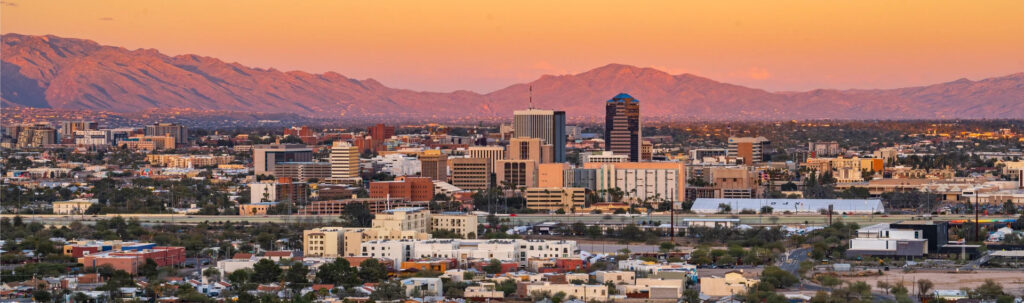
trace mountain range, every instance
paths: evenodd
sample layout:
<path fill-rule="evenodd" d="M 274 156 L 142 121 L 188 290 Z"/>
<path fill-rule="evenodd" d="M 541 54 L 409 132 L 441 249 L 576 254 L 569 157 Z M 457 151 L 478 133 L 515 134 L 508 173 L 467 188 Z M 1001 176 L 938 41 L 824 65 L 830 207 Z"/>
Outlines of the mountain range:
<path fill-rule="evenodd" d="M 690 74 L 673 75 L 656 69 L 617 64 L 611 64 L 573 75 L 545 75 L 532 82 L 517 84 L 485 94 L 466 91 L 442 92 L 423 92 L 389 87 L 373 79 L 357 80 L 332 72 L 320 74 L 256 68 L 197 55 L 168 56 L 152 49 L 129 50 L 81 39 L 13 34 L 2 36 L 1 98 L 4 106 L 132 112 L 143 110 L 179 108 L 267 113 L 288 113 L 321 118 L 333 117 L 443 119 L 509 118 L 512 111 L 529 107 L 529 86 L 533 88 L 534 108 L 565 110 L 570 118 L 598 118 L 604 115 L 603 102 L 622 91 L 640 99 L 642 116 L 651 118 L 709 120 L 861 119 L 1024 118 L 1024 73 L 973 81 L 965 79 L 925 86 L 893 89 L 816 90 L 803 92 L 773 92 L 720 82 Z"/>

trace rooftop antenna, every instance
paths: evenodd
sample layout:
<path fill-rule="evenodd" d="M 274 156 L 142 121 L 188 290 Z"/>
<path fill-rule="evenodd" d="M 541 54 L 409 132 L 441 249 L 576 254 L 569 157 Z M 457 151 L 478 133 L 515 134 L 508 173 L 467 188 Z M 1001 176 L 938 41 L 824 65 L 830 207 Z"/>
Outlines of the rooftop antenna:
<path fill-rule="evenodd" d="M 529 109 L 534 109 L 533 103 L 532 100 L 532 85 L 530 85 L 529 88 Z"/>

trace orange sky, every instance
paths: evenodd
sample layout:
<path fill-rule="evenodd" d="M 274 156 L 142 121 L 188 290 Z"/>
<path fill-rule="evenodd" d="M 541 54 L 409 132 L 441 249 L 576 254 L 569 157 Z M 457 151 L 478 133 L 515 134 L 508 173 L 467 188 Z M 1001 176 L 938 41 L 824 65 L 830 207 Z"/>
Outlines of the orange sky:
<path fill-rule="evenodd" d="M 0 29 L 3 33 L 46 34 L 89 39 L 102 43 L 133 48 L 155 48 L 169 55 L 193 53 L 258 67 L 315 72 L 336 71 L 351 78 L 373 78 L 393 87 L 435 91 L 465 89 L 486 92 L 549 74 L 576 73 L 610 63 L 655 67 L 675 74 L 687 72 L 722 81 L 771 90 L 804 90 L 816 88 L 884 88 L 935 83 L 963 78 L 975 79 L 1024 72 L 1024 1 L 726 1 L 287 1 L 215 1 L 209 0 L 147 1 L 97 1 L 3 0 L 0 6 Z"/>

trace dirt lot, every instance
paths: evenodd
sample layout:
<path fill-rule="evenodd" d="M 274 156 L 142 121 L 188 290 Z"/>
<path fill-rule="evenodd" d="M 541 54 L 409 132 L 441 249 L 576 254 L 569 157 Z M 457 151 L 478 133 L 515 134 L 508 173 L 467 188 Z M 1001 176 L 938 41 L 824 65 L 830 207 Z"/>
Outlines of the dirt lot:
<path fill-rule="evenodd" d="M 847 278 L 843 278 L 843 280 L 850 281 L 864 281 L 875 287 L 877 281 L 885 281 L 891 284 L 902 282 L 913 294 L 917 291 L 913 288 L 916 287 L 915 281 L 919 279 L 927 279 L 932 281 L 935 285 L 934 289 L 945 289 L 950 290 L 964 287 L 975 288 L 981 284 L 987 279 L 991 279 L 1002 286 L 1005 292 L 1015 295 L 1024 295 L 1024 274 L 1018 271 L 1007 271 L 981 270 L 976 272 L 964 273 L 960 273 L 929 271 L 921 271 L 909 273 L 905 273 L 900 271 L 893 271 L 887 272 L 882 276 Z"/>

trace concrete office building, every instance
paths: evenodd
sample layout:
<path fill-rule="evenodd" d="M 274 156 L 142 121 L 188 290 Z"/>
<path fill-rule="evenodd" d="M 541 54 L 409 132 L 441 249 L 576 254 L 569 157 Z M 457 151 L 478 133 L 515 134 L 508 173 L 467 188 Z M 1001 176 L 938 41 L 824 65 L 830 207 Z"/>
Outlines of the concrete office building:
<path fill-rule="evenodd" d="M 447 181 L 447 155 L 443 154 L 440 150 L 425 150 L 419 157 L 421 165 L 421 176 L 429 178 L 439 181 Z"/>
<path fill-rule="evenodd" d="M 564 162 L 566 141 L 565 125 L 566 117 L 564 111 L 543 110 L 535 109 L 515 111 L 513 124 L 514 130 L 514 136 L 517 138 L 523 137 L 538 138 L 544 140 L 545 143 L 552 145 L 553 149 L 552 160 L 555 162 Z"/>
<path fill-rule="evenodd" d="M 628 162 L 626 163 L 588 163 L 583 167 L 596 170 L 597 180 L 596 191 L 609 190 L 615 188 L 622 190 L 628 200 L 639 201 L 646 199 L 656 199 L 666 202 L 675 202 L 685 200 L 686 167 L 682 162 Z"/>
<path fill-rule="evenodd" d="M 302 144 L 266 144 L 262 145 L 257 145 L 253 147 L 253 162 L 255 175 L 274 175 L 276 164 L 283 162 L 311 162 L 313 157 L 312 149 Z"/>
<path fill-rule="evenodd" d="M 571 168 L 568 163 L 544 163 L 538 165 L 538 187 L 564 187 L 564 171 Z"/>
<path fill-rule="evenodd" d="M 710 169 L 711 182 L 715 190 L 720 193 L 718 197 L 723 198 L 755 198 L 756 194 L 757 184 L 755 184 L 755 173 L 746 169 L 741 167 L 737 168 L 727 168 L 715 167 Z"/>
<path fill-rule="evenodd" d="M 329 161 L 331 164 L 331 177 L 329 181 L 341 183 L 357 183 L 361 182 L 359 164 L 359 152 L 358 148 L 347 142 L 341 141 L 335 141 L 330 152 Z"/>
<path fill-rule="evenodd" d="M 31 147 L 41 147 L 58 143 L 57 131 L 47 123 L 34 123 L 36 124 L 21 125 L 16 127 L 17 135 L 16 147 L 20 148 Z"/>
<path fill-rule="evenodd" d="M 510 140 L 508 147 L 508 159 L 513 160 L 532 160 L 538 163 L 552 163 L 552 153 L 553 147 L 549 144 L 545 144 L 543 139 L 526 137 L 518 137 Z"/>
<path fill-rule="evenodd" d="M 560 209 L 568 213 L 580 210 L 585 207 L 586 199 L 586 189 L 582 188 L 566 187 L 532 187 L 526 189 L 525 196 L 527 208 L 535 210 L 552 211 L 556 211 Z"/>
<path fill-rule="evenodd" d="M 145 136 L 167 136 L 175 138 L 175 147 L 188 146 L 188 132 L 187 127 L 178 124 L 170 123 L 153 123 L 155 124 L 145 126 Z"/>
<path fill-rule="evenodd" d="M 434 195 L 434 184 L 430 178 L 422 177 L 399 177 L 392 181 L 375 181 L 370 183 L 369 190 L 369 197 L 378 199 L 385 198 L 393 198 L 411 201 L 431 201 Z"/>
<path fill-rule="evenodd" d="M 822 141 L 816 142 L 808 142 L 808 152 L 812 153 L 814 157 L 831 157 L 840 155 L 840 150 L 839 145 L 837 141 L 830 141 L 826 142 Z"/>
<path fill-rule="evenodd" d="M 327 162 L 282 162 L 275 165 L 275 176 L 280 177 L 292 178 L 298 180 L 307 180 L 315 178 L 319 180 L 326 180 L 331 177 L 332 167 L 331 163 Z"/>
<path fill-rule="evenodd" d="M 563 187 L 579 187 L 591 190 L 596 190 L 597 186 L 597 169 L 573 168 L 571 169 L 567 169 L 563 171 Z"/>
<path fill-rule="evenodd" d="M 504 184 L 510 184 L 515 187 L 535 187 L 537 184 L 537 173 L 538 167 L 536 161 L 528 160 L 498 160 L 495 170 L 497 186 L 504 186 Z"/>
<path fill-rule="evenodd" d="M 113 141 L 109 130 L 78 130 L 73 133 L 72 142 L 77 145 L 94 146 L 101 146 L 112 145 Z"/>
<path fill-rule="evenodd" d="M 61 142 L 66 142 L 70 139 L 74 139 L 76 131 L 81 131 L 98 130 L 98 123 L 93 121 L 83 121 L 61 121 L 60 125 L 59 134 L 59 138 Z"/>
<path fill-rule="evenodd" d="M 466 155 L 467 154 L 469 158 L 479 158 L 488 159 L 491 167 L 494 167 L 495 161 L 500 160 L 506 159 L 505 154 L 505 147 L 501 146 L 472 146 L 467 149 Z"/>
<path fill-rule="evenodd" d="M 730 137 L 728 140 L 728 156 L 737 158 L 736 162 L 748 165 L 755 165 L 764 162 L 770 161 L 770 155 L 766 153 L 771 142 L 764 137 Z"/>
<path fill-rule="evenodd" d="M 606 102 L 605 146 L 605 150 L 614 152 L 614 153 L 628 156 L 631 162 L 636 162 L 640 160 L 641 146 L 642 139 L 639 101 L 626 93 L 621 93 Z"/>
<path fill-rule="evenodd" d="M 451 184 L 462 189 L 469 190 L 484 190 L 488 188 L 492 185 L 491 178 L 493 169 L 491 159 L 483 158 L 454 158 L 450 160 L 451 164 Z"/>
<path fill-rule="evenodd" d="M 649 161 L 653 160 L 654 152 L 654 150 L 653 143 L 649 141 L 645 140 L 643 140 L 641 144 L 641 161 Z"/>
<path fill-rule="evenodd" d="M 584 153 L 580 154 L 582 163 L 614 163 L 629 162 L 629 156 L 624 154 L 616 154 L 610 151 L 601 151 L 599 152 L 588 153 Z"/>
<path fill-rule="evenodd" d="M 310 190 L 309 184 L 304 182 L 295 182 L 290 178 L 277 178 L 277 180 L 267 180 L 257 183 L 252 183 L 248 184 L 250 188 L 250 203 L 263 202 L 287 202 L 296 205 L 305 205 L 308 201 Z"/>

